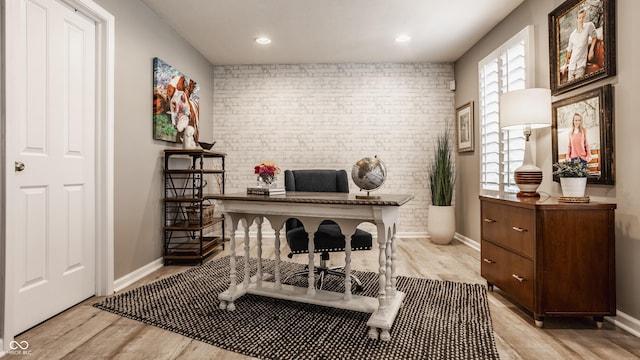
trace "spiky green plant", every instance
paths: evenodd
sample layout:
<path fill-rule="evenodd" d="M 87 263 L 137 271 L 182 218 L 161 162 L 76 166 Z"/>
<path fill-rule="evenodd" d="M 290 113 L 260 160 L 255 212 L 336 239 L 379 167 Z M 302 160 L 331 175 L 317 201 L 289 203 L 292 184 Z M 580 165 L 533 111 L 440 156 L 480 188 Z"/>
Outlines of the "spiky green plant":
<path fill-rule="evenodd" d="M 455 179 L 454 170 L 454 166 L 450 149 L 450 142 L 447 130 L 437 137 L 437 145 L 435 149 L 434 159 L 430 165 L 429 181 L 430 185 L 432 204 L 436 206 L 449 206 L 451 205 Z"/>

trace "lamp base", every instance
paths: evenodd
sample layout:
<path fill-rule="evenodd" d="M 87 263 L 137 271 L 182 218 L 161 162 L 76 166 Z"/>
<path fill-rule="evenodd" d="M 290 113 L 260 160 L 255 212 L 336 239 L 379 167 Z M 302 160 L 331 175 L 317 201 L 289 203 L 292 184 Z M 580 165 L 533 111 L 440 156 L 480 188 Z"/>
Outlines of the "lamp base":
<path fill-rule="evenodd" d="M 519 191 L 516 196 L 519 197 L 540 197 L 540 195 L 538 192 L 534 191 L 535 192 L 531 192 Z"/>
<path fill-rule="evenodd" d="M 539 197 L 540 195 L 537 191 L 537 189 L 541 183 L 543 176 L 542 170 L 534 165 L 530 164 L 526 164 L 518 168 L 514 172 L 514 179 L 516 184 L 519 188 L 521 192 L 518 192 L 517 197 Z"/>

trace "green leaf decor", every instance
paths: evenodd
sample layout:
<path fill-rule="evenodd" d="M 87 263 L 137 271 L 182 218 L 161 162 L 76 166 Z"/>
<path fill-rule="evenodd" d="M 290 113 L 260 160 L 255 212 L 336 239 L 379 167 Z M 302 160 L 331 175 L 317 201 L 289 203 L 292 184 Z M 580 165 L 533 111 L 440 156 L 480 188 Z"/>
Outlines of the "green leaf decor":
<path fill-rule="evenodd" d="M 453 162 L 450 149 L 450 141 L 447 130 L 444 133 L 438 136 L 435 151 L 434 158 L 430 165 L 430 170 L 429 179 L 432 204 L 436 206 L 451 206 L 455 179 Z"/>

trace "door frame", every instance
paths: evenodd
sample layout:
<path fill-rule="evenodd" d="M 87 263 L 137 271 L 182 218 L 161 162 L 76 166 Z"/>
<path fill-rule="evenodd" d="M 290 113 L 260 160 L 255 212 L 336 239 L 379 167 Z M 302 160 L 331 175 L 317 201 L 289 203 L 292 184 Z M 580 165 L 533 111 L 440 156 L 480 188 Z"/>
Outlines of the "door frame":
<path fill-rule="evenodd" d="M 95 295 L 104 296 L 112 293 L 114 285 L 114 108 L 115 35 L 114 16 L 91 0 L 59 0 L 96 22 L 96 116 L 95 163 L 96 167 L 95 186 L 96 205 L 95 218 L 95 284 Z M 14 116 L 6 111 L 5 95 L 7 80 L 11 79 L 10 83 L 14 83 L 13 74 L 6 67 L 16 65 L 12 52 L 6 52 L 7 44 L 18 39 L 14 29 L 8 27 L 5 20 L 7 15 L 14 16 L 21 13 L 20 0 L 1 0 L 3 13 L 1 14 L 4 37 L 0 40 L 2 52 L 0 78 L 2 86 L 0 90 L 0 171 L 0 209 L 4 216 L 0 216 L 0 260 L 4 260 L 4 268 L 0 267 L 0 319 L 1 323 L 0 356 L 5 352 L 10 351 L 10 344 L 16 335 L 13 315 L 15 306 L 14 293 L 15 288 L 14 274 L 16 265 L 13 258 L 16 244 L 12 241 L 13 235 L 7 232 L 6 222 L 11 221 L 11 214 L 7 213 L 5 177 L 13 171 L 13 161 L 7 157 L 6 138 L 6 123 Z"/>

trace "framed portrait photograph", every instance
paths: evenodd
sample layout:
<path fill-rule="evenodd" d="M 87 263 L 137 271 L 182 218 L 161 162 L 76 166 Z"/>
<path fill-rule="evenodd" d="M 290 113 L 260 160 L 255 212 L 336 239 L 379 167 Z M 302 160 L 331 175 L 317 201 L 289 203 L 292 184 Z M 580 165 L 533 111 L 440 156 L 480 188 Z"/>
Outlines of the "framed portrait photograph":
<path fill-rule="evenodd" d="M 615 0 L 567 0 L 549 14 L 548 18 L 549 26 L 550 81 L 552 94 L 556 95 L 598 80 L 615 75 L 616 71 L 615 6 Z"/>
<path fill-rule="evenodd" d="M 153 90 L 153 139 L 182 143 L 187 139 L 192 140 L 197 144 L 199 136 L 199 86 L 195 81 L 157 57 L 153 59 L 153 75 L 154 79 Z"/>
<path fill-rule="evenodd" d="M 560 163 L 578 158 L 586 164 L 589 171 L 587 183 L 614 185 L 614 166 L 613 162 L 614 136 L 613 103 L 613 93 L 611 85 L 604 86 L 560 101 L 552 103 L 552 154 L 554 163 Z M 558 177 L 554 175 L 554 181 L 559 181 Z"/>
<path fill-rule="evenodd" d="M 461 106 L 456 109 L 456 130 L 457 146 L 458 152 L 470 152 L 474 151 L 474 116 L 473 101 L 472 101 Z"/>

